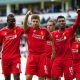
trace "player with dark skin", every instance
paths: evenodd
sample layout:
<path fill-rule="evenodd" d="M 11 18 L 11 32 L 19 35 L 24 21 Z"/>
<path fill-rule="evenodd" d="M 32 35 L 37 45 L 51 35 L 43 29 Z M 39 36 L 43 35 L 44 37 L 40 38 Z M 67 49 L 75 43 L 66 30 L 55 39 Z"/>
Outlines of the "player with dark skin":
<path fill-rule="evenodd" d="M 13 47 L 10 47 L 11 46 L 11 41 L 13 46 L 14 46 L 14 48 L 19 48 L 19 42 L 20 42 L 20 39 L 23 33 L 25 33 L 22 31 L 23 29 L 21 27 L 18 27 L 18 26 L 17 27 L 15 23 L 16 23 L 15 17 L 14 17 L 14 14 L 10 14 L 7 16 L 7 25 L 6 28 L 4 27 L 5 28 L 3 32 L 4 34 L 7 33 L 8 35 L 4 36 L 5 38 L 2 39 L 6 39 L 1 42 L 0 42 L 0 48 L 1 48 L 1 45 L 4 48 L 3 44 L 5 44 L 5 46 L 7 46 L 10 47 L 10 49 L 12 49 Z M 5 80 L 11 80 L 11 73 L 13 73 L 13 76 L 14 76 L 14 80 L 20 80 L 20 72 L 21 70 L 20 70 L 20 65 L 19 65 L 20 63 L 17 63 L 18 60 L 19 60 L 19 62 L 20 62 L 20 53 L 18 54 L 19 57 L 15 57 L 14 59 L 13 56 L 17 55 L 17 54 L 19 50 L 18 49 L 15 49 L 15 51 L 14 50 L 13 51 L 11 50 L 10 55 L 11 55 L 11 53 L 14 55 L 9 57 L 9 59 L 8 60 L 13 59 L 13 63 L 12 62 L 9 65 L 11 65 L 11 66 L 9 66 L 7 65 L 7 67 L 10 67 L 11 69 L 10 69 L 10 72 L 6 69 L 6 71 L 4 70 L 4 68 L 3 68 L 3 62 L 5 62 L 5 61 L 3 61 L 3 55 L 5 54 L 3 52 L 6 52 L 6 55 L 7 53 L 9 54 L 10 53 L 5 51 L 5 49 L 2 49 L 2 54 L 1 55 L 2 55 L 2 70 L 3 70 L 3 74 L 4 74 Z M 15 44 L 13 45 L 14 41 L 15 41 Z M 14 60 L 16 60 L 16 62 L 14 63 Z M 9 48 L 6 49 L 9 51 Z M 10 44 L 7 44 L 8 42 L 10 43 Z M 7 71 L 7 72 L 9 72 L 9 73 L 5 73 Z M 15 46 L 16 43 L 17 47 Z M 17 69 L 15 69 L 15 70 L 14 69 L 16 67 Z M 0 40 L 1 40 L 1 37 L 0 37 Z M 18 73 L 17 70 L 19 71 Z M 9 33 L 8 31 L 10 31 Z M 5 43 L 6 41 L 7 43 Z M 14 65 L 16 66 L 14 67 Z M 20 30 L 18 31 L 18 30 Z M 16 40 L 16 39 L 18 39 Z M 17 42 L 17 41 L 19 41 Z M 20 31 L 20 32 L 19 32 Z M 11 33 L 10 33 L 11 32 Z M 20 34 L 20 35 L 19 35 Z M 9 36 L 10 36 L 10 37 Z M 9 42 L 10 41 L 10 42 Z M 7 44 L 7 45 L 6 44 Z M 8 56 L 8 55 L 7 55 Z M 9 62 L 9 61 L 8 61 Z M 15 65 L 16 64 L 16 65 Z M 18 64 L 18 65 L 17 64 Z M 18 67 L 17 66 L 18 66 Z M 19 70 L 18 69 L 19 69 Z M 13 70 L 14 70 L 14 71 Z"/>

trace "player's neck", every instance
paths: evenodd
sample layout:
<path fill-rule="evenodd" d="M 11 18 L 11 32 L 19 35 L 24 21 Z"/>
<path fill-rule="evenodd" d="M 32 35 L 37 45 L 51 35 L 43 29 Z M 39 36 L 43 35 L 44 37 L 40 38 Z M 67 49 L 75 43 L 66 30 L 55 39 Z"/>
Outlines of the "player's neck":
<path fill-rule="evenodd" d="M 10 27 L 8 26 L 9 29 L 14 29 L 16 27 Z"/>
<path fill-rule="evenodd" d="M 60 28 L 61 31 L 64 31 L 66 29 L 64 28 Z"/>
<path fill-rule="evenodd" d="M 33 27 L 36 29 L 40 29 L 40 27 Z"/>

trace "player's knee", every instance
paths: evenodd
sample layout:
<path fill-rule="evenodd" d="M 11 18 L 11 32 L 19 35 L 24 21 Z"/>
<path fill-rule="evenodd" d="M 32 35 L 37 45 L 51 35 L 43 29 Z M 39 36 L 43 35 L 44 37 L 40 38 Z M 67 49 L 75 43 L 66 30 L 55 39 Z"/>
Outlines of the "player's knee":
<path fill-rule="evenodd" d="M 14 80 L 20 80 L 20 74 L 16 75 L 14 75 Z"/>
<path fill-rule="evenodd" d="M 45 80 L 45 77 L 41 76 L 39 76 L 39 80 Z"/>
<path fill-rule="evenodd" d="M 62 80 L 58 77 L 52 77 L 51 80 Z"/>
<path fill-rule="evenodd" d="M 5 79 L 6 80 L 10 80 L 10 75 L 4 75 Z"/>
<path fill-rule="evenodd" d="M 74 80 L 70 78 L 69 78 L 65 78 L 65 80 Z"/>
<path fill-rule="evenodd" d="M 26 75 L 26 80 L 32 80 L 32 75 Z"/>

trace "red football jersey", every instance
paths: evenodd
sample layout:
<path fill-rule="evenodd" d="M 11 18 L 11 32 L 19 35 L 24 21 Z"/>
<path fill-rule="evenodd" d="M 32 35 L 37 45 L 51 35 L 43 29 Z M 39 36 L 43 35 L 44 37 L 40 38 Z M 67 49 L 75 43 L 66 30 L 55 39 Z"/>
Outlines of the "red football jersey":
<path fill-rule="evenodd" d="M 24 31 L 23 28 L 17 26 L 16 25 L 14 29 L 10 29 L 7 27 L 5 27 L 0 30 L 0 43 L 2 43 L 2 58 L 8 59 L 12 58 L 11 59 L 18 57 L 20 57 L 20 50 L 19 49 L 20 45 L 20 41 L 21 35 L 22 35 Z"/>
<path fill-rule="evenodd" d="M 80 60 L 80 41 L 77 40 L 72 43 L 72 47 L 73 59 L 76 60 Z"/>
<path fill-rule="evenodd" d="M 77 30 L 78 26 L 80 22 L 80 17 L 79 15 L 75 22 L 71 27 L 67 28 L 63 31 L 62 30 L 54 31 L 52 33 L 53 39 L 54 37 L 54 42 L 56 49 L 56 58 L 59 59 L 66 59 L 70 58 L 71 59 L 72 57 L 71 44 L 72 41 L 71 40 L 73 39 L 74 35 Z"/>
<path fill-rule="evenodd" d="M 48 40 L 49 33 L 46 28 L 42 28 L 42 27 L 38 29 L 35 29 L 35 28 L 31 26 L 32 27 L 29 27 L 27 31 L 26 31 L 28 43 L 28 48 L 29 52 L 36 53 L 44 53 L 45 52 L 45 48 L 46 40 Z"/>

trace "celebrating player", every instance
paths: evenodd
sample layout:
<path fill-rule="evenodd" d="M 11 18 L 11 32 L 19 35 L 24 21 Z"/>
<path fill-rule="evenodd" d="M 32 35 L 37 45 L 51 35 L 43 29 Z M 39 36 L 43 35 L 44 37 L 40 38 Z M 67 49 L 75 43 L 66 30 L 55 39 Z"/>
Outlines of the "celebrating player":
<path fill-rule="evenodd" d="M 71 41 L 79 25 L 80 21 L 80 9 L 77 9 L 77 12 L 78 16 L 75 22 L 71 27 L 67 28 L 66 29 L 66 24 L 64 16 L 58 16 L 57 21 L 60 25 L 59 28 L 60 29 L 54 32 L 53 30 L 52 35 L 54 39 L 54 42 L 56 50 L 56 55 L 54 56 L 56 56 L 54 61 L 53 64 L 51 73 L 52 77 L 52 80 L 58 80 L 63 74 L 64 73 L 65 80 L 71 80 L 73 77 L 73 66 L 72 68 L 73 63 L 72 56 L 71 45 Z"/>
<path fill-rule="evenodd" d="M 11 74 L 12 72 L 14 76 L 14 80 L 20 80 L 20 76 L 21 68 L 20 64 L 21 66 L 20 55 L 20 49 L 19 51 L 20 43 L 20 39 L 22 35 L 24 32 L 24 30 L 20 27 L 15 25 L 15 21 L 16 22 L 15 18 L 13 14 L 9 14 L 7 17 L 7 26 L 6 26 L 0 30 L 0 46 L 2 46 L 2 71 L 4 75 L 5 79 L 6 80 L 11 80 L 10 77 L 11 79 Z"/>
<path fill-rule="evenodd" d="M 24 22 L 24 28 L 27 36 L 28 44 L 28 51 L 29 51 L 26 67 L 26 71 L 27 79 L 25 80 L 32 80 L 33 75 L 38 75 L 39 79 L 40 80 L 44 80 L 45 74 L 46 72 L 47 74 L 47 69 L 45 63 L 45 56 L 46 58 L 45 53 L 46 55 L 45 50 L 45 44 L 47 40 L 51 40 L 53 45 L 52 44 L 52 49 L 53 57 L 52 57 L 54 60 L 55 52 L 55 51 L 53 39 L 52 39 L 50 34 L 47 30 L 47 29 L 40 26 L 40 17 L 38 15 L 34 14 L 31 13 L 33 12 L 29 11 L 28 12 L 26 15 Z M 28 25 L 28 21 L 29 15 L 31 15 L 32 14 L 31 19 L 32 25 L 30 26 Z"/>

